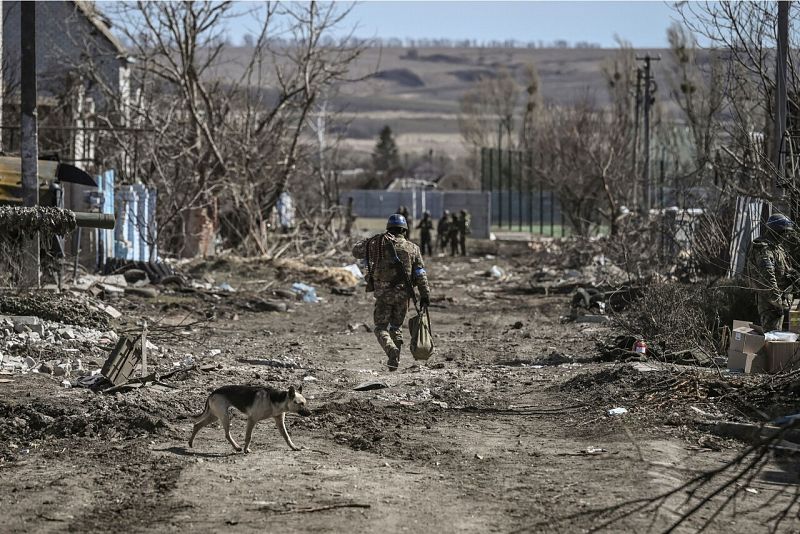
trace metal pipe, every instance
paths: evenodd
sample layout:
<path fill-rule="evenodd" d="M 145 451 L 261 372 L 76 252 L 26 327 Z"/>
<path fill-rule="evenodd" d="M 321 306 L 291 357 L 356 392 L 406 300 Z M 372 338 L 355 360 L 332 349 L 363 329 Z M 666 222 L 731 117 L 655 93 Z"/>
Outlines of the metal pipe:
<path fill-rule="evenodd" d="M 75 212 L 76 223 L 78 227 L 86 228 L 115 229 L 115 215 L 113 214 L 94 213 L 84 212 Z"/>

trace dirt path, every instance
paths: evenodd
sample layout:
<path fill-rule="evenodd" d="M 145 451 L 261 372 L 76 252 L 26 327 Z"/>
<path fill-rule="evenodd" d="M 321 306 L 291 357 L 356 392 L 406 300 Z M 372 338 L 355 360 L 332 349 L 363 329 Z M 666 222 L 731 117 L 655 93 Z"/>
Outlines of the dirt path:
<path fill-rule="evenodd" d="M 628 415 L 618 418 L 606 417 L 605 410 L 627 402 L 621 395 L 598 402 L 559 385 L 579 374 L 611 368 L 614 364 L 587 364 L 596 340 L 607 334 L 604 328 L 559 324 L 566 299 L 499 290 L 474 275 L 488 264 L 432 263 L 430 272 L 443 274 L 433 313 L 438 352 L 430 366 L 413 366 L 407 354 L 398 373 L 386 373 L 374 335 L 358 328 L 352 333 L 347 325 L 371 320 L 371 300 L 361 292 L 351 298 L 326 294 L 323 304 L 298 305 L 291 314 L 243 314 L 236 320 L 220 318 L 204 349 L 220 348 L 218 370 L 188 374 L 173 391 L 143 390 L 108 399 L 80 390 L 56 390 L 44 378 L 28 375 L 16 381 L 6 400 L 31 407 L 46 402 L 60 406 L 56 419 L 94 418 L 102 400 L 112 412 L 125 415 L 126 424 L 114 423 L 115 434 L 61 435 L 31 450 L 26 460 L 0 468 L 0 532 L 216 532 L 220 531 L 317 532 L 583 532 L 602 522 L 584 513 L 624 501 L 658 494 L 733 457 L 742 446 L 728 441 L 716 450 L 696 445 L 686 428 L 669 421 L 641 421 L 633 404 Z M 315 416 L 287 419 L 292 440 L 308 450 L 291 452 L 272 425 L 263 421 L 255 430 L 252 455 L 233 454 L 217 424 L 202 430 L 192 450 L 185 448 L 191 425 L 188 415 L 199 411 L 207 391 L 224 383 L 302 384 Z M 765 520 L 783 500 L 764 506 L 782 487 L 755 480 L 735 515 L 723 514 L 708 531 L 766 531 Z M 663 532 L 685 507 L 682 499 L 673 499 L 656 514 L 636 514 L 606 531 Z M 577 359 L 579 363 L 538 367 L 518 363 L 548 356 L 555 351 Z M 383 380 L 391 387 L 362 393 L 352 387 L 368 380 Z M 684 531 L 695 531 L 709 514 L 700 514 Z M 234 436 L 243 435 L 243 417 L 234 417 Z M 297 366 L 274 367 L 275 360 L 297 362 Z M 589 448 L 605 449 L 588 455 Z"/>

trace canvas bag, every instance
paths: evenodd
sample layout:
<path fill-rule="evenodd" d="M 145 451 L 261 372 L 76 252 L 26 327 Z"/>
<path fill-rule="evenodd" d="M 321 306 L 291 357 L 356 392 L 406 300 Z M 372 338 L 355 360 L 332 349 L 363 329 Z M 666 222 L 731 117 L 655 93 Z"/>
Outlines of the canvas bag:
<path fill-rule="evenodd" d="M 420 312 L 409 320 L 409 327 L 411 338 L 410 350 L 415 360 L 421 361 L 428 360 L 433 354 L 435 349 L 430 327 L 430 320 L 427 308 L 425 308 Z"/>

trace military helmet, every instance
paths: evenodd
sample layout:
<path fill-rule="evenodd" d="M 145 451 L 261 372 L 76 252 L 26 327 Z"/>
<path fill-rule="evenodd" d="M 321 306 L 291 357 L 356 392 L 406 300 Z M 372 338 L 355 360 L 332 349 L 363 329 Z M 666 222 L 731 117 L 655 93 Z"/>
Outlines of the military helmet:
<path fill-rule="evenodd" d="M 794 225 L 792 221 L 786 216 L 781 214 L 772 214 L 769 218 L 766 224 L 767 228 L 774 231 L 781 232 L 793 229 Z"/>
<path fill-rule="evenodd" d="M 390 216 L 387 222 L 386 229 L 395 228 L 399 227 L 404 229 L 408 231 L 408 225 L 406 219 L 403 215 L 397 213 Z"/>

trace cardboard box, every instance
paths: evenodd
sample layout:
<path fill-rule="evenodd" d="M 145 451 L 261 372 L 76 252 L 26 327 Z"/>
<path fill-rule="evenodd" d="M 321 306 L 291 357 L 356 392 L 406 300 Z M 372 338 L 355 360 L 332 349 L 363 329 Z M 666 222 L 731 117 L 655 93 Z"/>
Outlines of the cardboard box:
<path fill-rule="evenodd" d="M 739 351 L 728 350 L 728 369 L 732 371 L 741 372 L 748 374 L 755 373 L 766 373 L 768 360 L 766 353 L 763 351 L 757 354 L 737 352 Z"/>
<path fill-rule="evenodd" d="M 793 309 L 789 311 L 789 332 L 800 333 L 800 310 L 795 310 Z"/>
<path fill-rule="evenodd" d="M 767 359 L 767 368 L 770 373 L 776 373 L 793 370 L 800 367 L 800 342 L 771 341 L 766 343 L 765 348 Z"/>
<path fill-rule="evenodd" d="M 745 326 L 736 328 L 732 331 L 729 349 L 736 352 L 755 354 L 759 352 L 764 346 L 766 342 L 764 335 L 760 334 L 753 329 Z"/>

